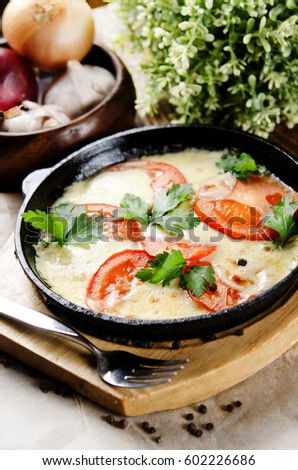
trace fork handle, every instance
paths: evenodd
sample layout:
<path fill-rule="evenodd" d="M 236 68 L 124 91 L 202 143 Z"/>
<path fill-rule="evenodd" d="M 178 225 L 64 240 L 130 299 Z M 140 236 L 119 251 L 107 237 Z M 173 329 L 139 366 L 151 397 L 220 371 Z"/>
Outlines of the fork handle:
<path fill-rule="evenodd" d="M 6 299 L 0 298 L 0 314 L 18 321 L 44 331 L 54 333 L 62 337 L 66 338 L 79 344 L 94 352 L 92 343 L 78 332 L 64 323 L 50 316 Z"/>

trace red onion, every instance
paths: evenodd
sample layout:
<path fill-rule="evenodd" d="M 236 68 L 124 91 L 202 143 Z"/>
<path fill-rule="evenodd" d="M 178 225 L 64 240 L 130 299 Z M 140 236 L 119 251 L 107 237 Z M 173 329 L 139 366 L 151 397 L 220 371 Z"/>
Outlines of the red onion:
<path fill-rule="evenodd" d="M 14 106 L 20 105 L 25 99 L 32 101 L 37 101 L 38 93 L 38 87 L 34 72 L 29 62 L 24 58 L 9 48 L 4 47 L 0 47 L 0 111 L 6 111 Z"/>

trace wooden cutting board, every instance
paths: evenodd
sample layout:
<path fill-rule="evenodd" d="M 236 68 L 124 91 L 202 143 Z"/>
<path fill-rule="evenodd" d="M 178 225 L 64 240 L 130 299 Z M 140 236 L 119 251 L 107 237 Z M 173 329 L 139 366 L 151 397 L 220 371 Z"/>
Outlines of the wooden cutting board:
<path fill-rule="evenodd" d="M 179 408 L 200 401 L 218 393 L 248 378 L 277 358 L 294 345 L 298 338 L 297 292 L 290 300 L 264 317 L 253 323 L 244 325 L 244 335 L 238 336 L 232 331 L 218 336 L 216 340 L 205 342 L 199 339 L 183 341 L 180 350 L 174 350 L 171 343 L 156 343 L 152 349 L 120 347 L 148 357 L 159 358 L 188 358 L 189 362 L 181 372 L 169 384 L 141 389 L 124 389 L 110 386 L 102 381 L 96 374 L 94 358 L 80 346 L 44 333 L 40 333 L 7 319 L 1 318 L 0 339 L 0 349 L 48 375 L 71 386 L 74 390 L 113 411 L 128 416 L 135 416 L 162 410 Z M 0 296 L 46 313 L 50 313 L 23 272 L 14 255 L 13 240 L 11 236 L 0 254 Z M 119 346 L 88 336 L 97 346 L 110 350 L 119 348 Z"/>

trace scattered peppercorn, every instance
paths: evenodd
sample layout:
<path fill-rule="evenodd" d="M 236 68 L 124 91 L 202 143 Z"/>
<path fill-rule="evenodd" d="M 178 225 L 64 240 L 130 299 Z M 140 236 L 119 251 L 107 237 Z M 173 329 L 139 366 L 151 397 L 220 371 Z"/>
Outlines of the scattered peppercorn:
<path fill-rule="evenodd" d="M 239 267 L 240 266 L 246 266 L 247 264 L 247 260 L 246 260 L 242 258 L 240 258 L 237 263 Z"/>
<path fill-rule="evenodd" d="M 156 431 L 155 427 L 151 426 L 150 426 L 148 430 L 147 429 L 148 434 L 154 434 Z"/>
<path fill-rule="evenodd" d="M 142 423 L 142 427 L 145 431 L 149 431 L 147 430 L 151 427 L 150 426 L 149 422 L 145 421 Z"/>
<path fill-rule="evenodd" d="M 193 434 L 194 434 L 197 429 L 195 424 L 194 423 L 190 423 L 187 428 L 190 433 Z"/>
<path fill-rule="evenodd" d="M 159 436 L 155 438 L 155 442 L 158 444 L 161 443 L 162 439 L 161 436 Z"/>
<path fill-rule="evenodd" d="M 207 412 L 207 408 L 206 405 L 202 404 L 200 404 L 198 408 L 199 413 L 204 414 L 208 413 Z"/>
<path fill-rule="evenodd" d="M 203 431 L 202 430 L 197 428 L 195 424 L 192 422 L 191 424 L 190 422 L 187 428 L 190 434 L 196 437 L 201 437 L 203 433 Z"/>
<path fill-rule="evenodd" d="M 73 391 L 71 388 L 64 384 L 57 384 L 54 391 L 55 391 L 55 394 L 59 395 L 65 398 L 73 396 Z"/>
<path fill-rule="evenodd" d="M 192 413 L 188 413 L 185 417 L 186 420 L 188 421 L 192 421 L 194 418 L 194 414 Z"/>
<path fill-rule="evenodd" d="M 235 334 L 236 336 L 240 336 L 244 335 L 244 330 L 242 329 L 238 329 L 235 331 Z"/>
<path fill-rule="evenodd" d="M 120 419 L 120 421 L 118 423 L 119 428 L 124 429 L 126 429 L 128 426 L 128 421 L 125 419 Z"/>
<path fill-rule="evenodd" d="M 52 387 L 47 383 L 41 382 L 39 385 L 40 390 L 44 393 L 47 393 L 52 390 Z"/>
<path fill-rule="evenodd" d="M 217 289 L 217 285 L 214 283 L 210 283 L 209 285 L 209 289 L 211 292 L 215 292 Z"/>
<path fill-rule="evenodd" d="M 9 367 L 13 366 L 15 362 L 13 358 L 3 353 L 3 355 L 1 352 L 0 359 L 0 364 L 1 364 L 5 367 Z"/>
<path fill-rule="evenodd" d="M 229 403 L 226 407 L 226 409 L 228 412 L 232 412 L 234 408 L 234 405 L 230 403 L 230 405 Z"/>
<path fill-rule="evenodd" d="M 238 400 L 234 402 L 234 406 L 237 407 L 241 407 L 242 406 L 242 402 L 239 400 Z"/>
<path fill-rule="evenodd" d="M 107 423 L 111 424 L 112 426 L 115 422 L 115 420 L 113 416 L 111 415 L 107 415 L 105 418 Z"/>
<path fill-rule="evenodd" d="M 207 335 L 201 338 L 203 341 L 207 342 L 212 341 L 217 339 L 217 336 L 214 334 L 210 334 L 208 335 Z"/>
<path fill-rule="evenodd" d="M 214 427 L 213 423 L 209 422 L 207 423 L 206 424 L 206 429 L 209 431 L 213 429 Z"/>

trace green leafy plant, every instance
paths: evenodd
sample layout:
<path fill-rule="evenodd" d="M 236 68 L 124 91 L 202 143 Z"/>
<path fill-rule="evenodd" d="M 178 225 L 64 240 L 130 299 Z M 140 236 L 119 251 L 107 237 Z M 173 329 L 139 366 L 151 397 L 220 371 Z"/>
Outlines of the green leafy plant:
<path fill-rule="evenodd" d="M 134 50 L 146 51 L 141 66 L 147 78 L 147 87 L 143 95 L 139 96 L 137 107 L 141 113 L 156 112 L 159 100 L 165 98 L 173 108 L 172 122 L 181 123 L 213 123 L 235 126 L 266 137 L 280 121 L 285 121 L 290 128 L 298 123 L 298 7 L 296 0 L 143 0 L 138 1 L 124 0 L 109 0 L 118 4 L 120 15 L 127 26 L 128 31 L 124 38 L 124 45 Z"/>

